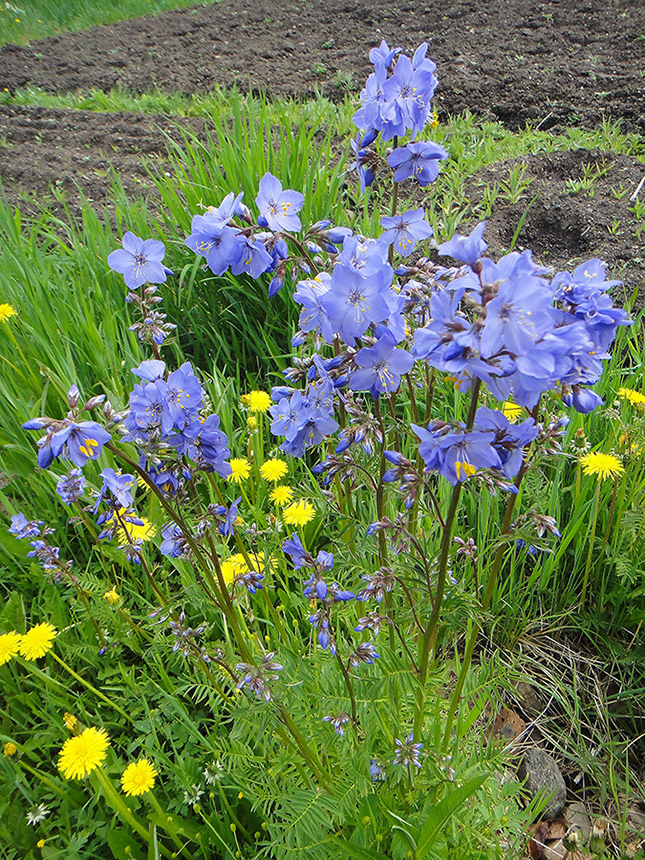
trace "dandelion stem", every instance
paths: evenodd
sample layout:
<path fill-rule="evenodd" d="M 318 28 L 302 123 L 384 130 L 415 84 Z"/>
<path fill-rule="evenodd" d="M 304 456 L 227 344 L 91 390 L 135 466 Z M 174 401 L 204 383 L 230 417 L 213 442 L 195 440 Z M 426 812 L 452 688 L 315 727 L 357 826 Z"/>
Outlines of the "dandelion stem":
<path fill-rule="evenodd" d="M 93 686 L 77 673 L 52 650 L 48 653 L 76 680 L 119 713 L 130 722 L 134 723 L 133 718 L 129 715 L 118 705 L 100 691 Z"/>
<path fill-rule="evenodd" d="M 117 792 L 109 778 L 100 766 L 94 770 L 98 781 L 104 790 L 106 798 L 122 820 L 128 824 L 138 835 L 148 843 L 148 831 L 143 825 L 134 815 Z M 163 846 L 159 846 L 161 852 L 165 857 L 170 859 L 173 855 Z"/>
<path fill-rule="evenodd" d="M 157 814 L 158 818 L 157 822 L 169 835 L 175 845 L 183 855 L 185 853 L 186 847 L 180 840 L 173 822 L 173 817 L 167 812 L 162 809 L 159 803 L 151 790 L 146 793 L 146 798 L 151 804 Z M 194 856 L 191 852 L 190 857 Z"/>
<path fill-rule="evenodd" d="M 589 548 L 586 561 L 580 598 L 580 605 L 583 609 L 585 605 L 589 574 L 592 560 L 594 542 L 597 523 L 601 482 L 600 476 L 598 476 L 592 517 L 592 525 L 589 543 Z"/>

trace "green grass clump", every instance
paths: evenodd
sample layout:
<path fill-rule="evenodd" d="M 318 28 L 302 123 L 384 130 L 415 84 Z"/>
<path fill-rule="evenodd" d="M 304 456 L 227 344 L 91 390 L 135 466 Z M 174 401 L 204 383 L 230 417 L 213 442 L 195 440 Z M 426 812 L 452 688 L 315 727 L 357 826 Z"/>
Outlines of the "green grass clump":
<path fill-rule="evenodd" d="M 25 44 L 33 40 L 57 35 L 61 33 L 83 30 L 93 26 L 113 23 L 150 15 L 156 15 L 169 10 L 195 6 L 194 0 L 109 0 L 105 2 L 98 0 L 8 0 L 0 5 L 0 45 L 7 43 Z M 200 6 L 209 5 L 219 0 L 202 0 Z"/>

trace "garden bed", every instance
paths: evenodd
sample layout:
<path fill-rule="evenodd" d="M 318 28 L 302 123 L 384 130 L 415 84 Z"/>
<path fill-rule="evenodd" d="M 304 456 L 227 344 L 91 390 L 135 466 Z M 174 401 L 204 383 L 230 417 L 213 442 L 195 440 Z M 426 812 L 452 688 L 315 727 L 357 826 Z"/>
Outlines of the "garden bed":
<path fill-rule="evenodd" d="M 441 117 L 467 110 L 519 127 L 529 121 L 548 128 L 576 123 L 595 126 L 604 116 L 622 120 L 626 131 L 645 128 L 643 105 L 645 81 L 641 74 L 645 58 L 645 14 L 640 0 L 591 0 L 582 4 L 569 0 L 538 4 L 525 0 L 497 0 L 484 4 L 469 0 L 454 0 L 449 4 L 412 4 L 389 7 L 376 0 L 325 0 L 321 3 L 285 0 L 271 7 L 257 0 L 226 0 L 211 6 L 186 9 L 43 40 L 24 47 L 8 45 L 0 52 L 1 86 L 12 90 L 38 86 L 52 93 L 118 87 L 139 93 L 158 88 L 187 94 L 208 92 L 219 85 L 266 91 L 270 96 L 305 98 L 318 90 L 334 97 L 360 88 L 369 71 L 367 47 L 385 38 L 390 44 L 409 48 L 428 40 L 429 54 L 438 65 L 440 84 L 434 104 Z"/>

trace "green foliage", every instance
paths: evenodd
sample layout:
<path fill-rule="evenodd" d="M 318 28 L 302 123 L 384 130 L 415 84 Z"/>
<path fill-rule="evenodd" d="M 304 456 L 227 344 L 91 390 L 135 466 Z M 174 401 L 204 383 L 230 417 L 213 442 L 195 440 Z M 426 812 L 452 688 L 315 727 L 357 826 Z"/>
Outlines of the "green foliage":
<path fill-rule="evenodd" d="M 287 530 L 257 467 L 275 452 L 265 415 L 251 434 L 240 396 L 256 385 L 268 386 L 284 367 L 297 311 L 287 294 L 267 303 L 267 283 L 205 274 L 182 244 L 193 216 L 239 187 L 252 202 L 260 175 L 269 170 L 306 195 L 305 222 L 321 218 L 376 233 L 382 196 L 376 190 L 360 200 L 336 137 L 348 116 L 320 101 L 296 123 L 297 106 L 221 97 L 212 129 L 204 138 L 185 132 L 182 145 L 169 142 L 168 164 L 149 168 L 162 204 L 159 217 L 127 199 L 116 180 L 114 225 L 103 224 L 85 203 L 82 224 L 55 218 L 46 210 L 31 223 L 0 207 L 0 295 L 19 312 L 1 325 L 0 408 L 4 513 L 23 511 L 55 527 L 62 558 L 73 560 L 73 574 L 55 583 L 4 528 L 0 533 L 3 597 L 0 633 L 50 621 L 59 631 L 52 654 L 33 662 L 18 657 L 0 667 L 4 703 L 0 718 L 0 740 L 17 745 L 17 755 L 1 757 L 0 839 L 11 851 L 46 857 L 102 856 L 107 844 L 115 857 L 164 857 L 181 842 L 184 856 L 280 858 L 516 858 L 532 809 L 522 810 L 517 783 L 503 779 L 509 752 L 485 741 L 491 710 L 512 694 L 518 675 L 542 678 L 550 658 L 536 648 L 558 623 L 590 662 L 609 656 L 613 679 L 596 722 L 592 680 L 575 662 L 552 683 L 561 723 L 544 729 L 552 746 L 584 767 L 598 791 L 622 792 L 630 770 L 621 766 L 637 737 L 643 681 L 635 638 L 643 622 L 645 412 L 619 389 L 642 391 L 642 320 L 620 334 L 599 389 L 607 404 L 589 417 L 576 416 L 567 430 L 561 455 L 533 463 L 518 496 L 514 531 L 499 536 L 505 501 L 468 482 L 457 519 L 458 534 L 476 534 L 479 548 L 475 559 L 451 555 L 453 582 L 444 595 L 436 649 L 425 680 L 420 768 L 394 765 L 395 740 L 407 737 L 419 699 L 418 673 L 392 627 L 379 634 L 386 644 L 375 666 L 351 667 L 351 685 L 358 719 L 340 737 L 323 717 L 352 712 L 353 700 L 333 655 L 317 647 L 301 582 L 279 549 Z M 254 557 L 269 559 L 264 589 L 253 596 L 238 590 L 229 614 L 202 558 L 159 560 L 160 531 L 169 514 L 155 493 L 137 489 L 136 510 L 157 528 L 143 550 L 145 566 L 128 565 L 114 540 L 97 548 L 81 511 L 64 509 L 52 492 L 60 467 L 37 473 L 32 438 L 18 428 L 36 414 L 64 415 L 68 387 L 76 381 L 85 397 L 105 393 L 118 410 L 126 405 L 134 368 L 146 355 L 129 329 L 123 284 L 104 263 L 125 229 L 169 240 L 168 261 L 177 274 L 163 288 L 164 308 L 181 329 L 168 346 L 168 364 L 193 360 L 235 455 L 250 458 L 252 477 L 241 488 L 217 479 L 180 498 L 180 514 L 198 520 L 208 506 L 242 496 L 240 541 Z M 600 145 L 633 152 L 638 144 L 614 127 L 556 137 L 529 129 L 516 135 L 466 115 L 435 131 L 452 156 L 426 203 L 438 238 L 448 238 L 463 218 L 481 214 L 464 199 L 466 178 L 486 163 L 542 149 Z M 368 479 L 381 469 L 378 454 L 358 454 L 363 472 L 346 495 L 336 483 L 321 488 L 307 461 L 289 464 L 288 483 L 316 505 L 316 516 L 300 533 L 310 552 L 334 551 L 340 585 L 355 588 L 380 565 L 378 541 L 366 538 L 363 526 L 377 518 L 380 504 Z M 414 605 L 428 623 L 427 580 L 435 579 L 442 532 L 435 508 L 426 500 L 415 512 L 419 545 L 390 556 L 389 563 L 412 597 L 392 592 L 398 633 L 417 649 Z M 104 726 L 112 740 L 102 774 L 80 783 L 65 780 L 54 764 L 67 736 L 63 713 L 72 712 L 83 726 Z M 412 378 L 419 415 L 464 420 L 469 402 L 450 382 L 427 374 Z M 242 646 L 256 660 L 273 650 L 284 667 L 268 702 L 235 688 Z M 148 757 L 160 773 L 153 792 L 161 814 L 148 797 L 113 798 L 126 763 Z M 579 468 L 585 447 L 621 455 L 625 479 L 599 484 Z M 214 658 L 210 663 L 176 650 L 169 624 L 182 610 Z M 392 431 L 413 461 L 417 443 L 406 430 L 413 416 L 410 398 L 402 393 L 393 409 Z M 362 609 L 353 603 L 335 623 L 345 662 Z M 533 513 L 555 517 L 562 535 L 559 541 L 535 533 Z M 480 595 L 501 546 L 503 562 L 485 614 Z M 111 453 L 84 470 L 91 489 L 98 491 L 100 466 L 120 464 Z M 37 828 L 26 826 L 26 809 L 41 802 L 53 810 Z M 494 192 L 517 198 L 526 190 L 519 170 Z M 484 630 L 472 667 L 464 657 L 463 636 Z M 212 530 L 215 550 L 224 560 L 241 547 Z M 444 512 L 452 491 L 443 481 L 429 482 Z M 402 502 L 392 487 L 384 493 L 385 510 L 394 518 Z M 388 780 L 371 782 L 371 759 L 383 765 Z M 456 675 L 465 682 L 448 724 Z M 581 607 L 579 594 L 588 574 L 590 601 Z M 113 605 L 103 596 L 114 588 L 120 599 Z M 592 725 L 589 743 L 575 742 Z M 546 397 L 545 414 L 560 407 Z"/>

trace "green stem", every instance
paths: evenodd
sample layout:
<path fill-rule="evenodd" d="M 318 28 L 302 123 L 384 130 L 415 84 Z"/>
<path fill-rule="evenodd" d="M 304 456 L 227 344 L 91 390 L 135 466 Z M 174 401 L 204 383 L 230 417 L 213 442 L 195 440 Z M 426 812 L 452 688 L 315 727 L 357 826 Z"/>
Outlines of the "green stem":
<path fill-rule="evenodd" d="M 134 815 L 120 796 L 107 775 L 99 765 L 94 772 L 98 781 L 102 787 L 109 802 L 119 817 L 126 823 L 148 844 L 149 838 L 149 834 L 147 829 L 143 825 Z M 159 846 L 162 854 L 167 858 L 172 858 L 172 854 L 163 846 Z"/>
<path fill-rule="evenodd" d="M 151 804 L 158 816 L 158 823 L 170 836 L 174 844 L 182 854 L 185 854 L 186 847 L 179 838 L 176 827 L 174 825 L 172 815 L 162 809 L 152 791 L 148 791 L 145 796 Z M 191 857 L 194 855 L 190 854 L 187 856 Z"/>
<path fill-rule="evenodd" d="M 279 705 L 279 712 L 282 721 L 291 734 L 302 756 L 311 770 L 313 774 L 323 787 L 327 789 L 329 785 L 327 776 L 324 771 L 316 753 L 312 751 L 297 727 L 293 719 L 283 706 Z"/>
<path fill-rule="evenodd" d="M 391 217 L 396 215 L 398 200 L 398 184 L 393 178 L 393 187 L 391 209 Z M 393 256 L 394 252 L 393 245 L 390 245 L 388 255 L 390 265 L 393 265 Z M 398 143 L 398 137 L 394 136 L 392 143 L 393 149 L 396 150 Z"/>
<path fill-rule="evenodd" d="M 336 652 L 336 657 L 343 676 L 348 693 L 350 698 L 353 724 L 356 726 L 358 722 L 357 717 L 355 696 L 347 668 L 344 664 L 337 649 Z"/>
<path fill-rule="evenodd" d="M 481 623 L 477 619 L 473 624 L 464 654 L 458 679 L 450 700 L 442 746 L 443 753 L 447 750 L 457 709 L 478 636 L 481 630 Z M 482 598 L 480 618 L 484 615 L 492 599 L 499 572 L 504 558 L 505 545 L 503 542 L 497 549 L 489 575 L 486 590 Z M 519 493 L 513 493 L 508 500 L 500 534 L 505 535 L 510 532 L 514 509 Z M 529 468 L 525 462 L 515 479 L 514 484 L 518 491 L 524 475 Z M 534 417 L 538 416 L 536 411 Z"/>
<path fill-rule="evenodd" d="M 122 460 L 142 478 L 157 497 L 160 503 L 168 515 L 180 528 L 195 557 L 202 566 L 202 570 L 215 594 L 217 600 L 221 602 L 221 609 L 230 626 L 242 659 L 246 662 L 252 662 L 251 653 L 241 632 L 233 604 L 222 574 L 218 556 L 216 555 L 213 560 L 217 576 L 217 583 L 213 576 L 206 559 L 199 545 L 192 536 L 188 527 L 184 520 L 168 503 L 160 490 L 149 478 L 146 472 L 134 461 L 109 442 L 106 447 L 114 453 L 116 457 Z"/>
<path fill-rule="evenodd" d="M 129 715 L 118 705 L 93 686 L 77 673 L 52 650 L 49 653 L 71 676 L 129 721 L 134 724 L 133 718 Z"/>
<path fill-rule="evenodd" d="M 580 606 L 584 609 L 587 590 L 589 574 L 592 560 L 594 542 L 596 530 L 598 514 L 600 492 L 601 486 L 601 480 L 598 476 L 592 518 L 592 525 L 587 558 L 584 573 L 580 599 Z"/>
<path fill-rule="evenodd" d="M 453 527 L 463 483 L 459 480 L 453 488 L 445 521 L 440 548 L 438 575 L 433 610 L 428 624 L 423 635 L 420 640 L 419 655 L 419 683 L 417 689 L 417 695 L 414 724 L 414 738 L 418 741 L 423 723 L 425 699 L 425 687 L 427 682 L 430 654 L 434 652 L 438 627 L 439 616 L 441 611 L 446 579 Z M 481 379 L 475 379 L 472 386 L 470 405 L 466 424 L 468 431 L 473 427 L 481 383 Z"/>

